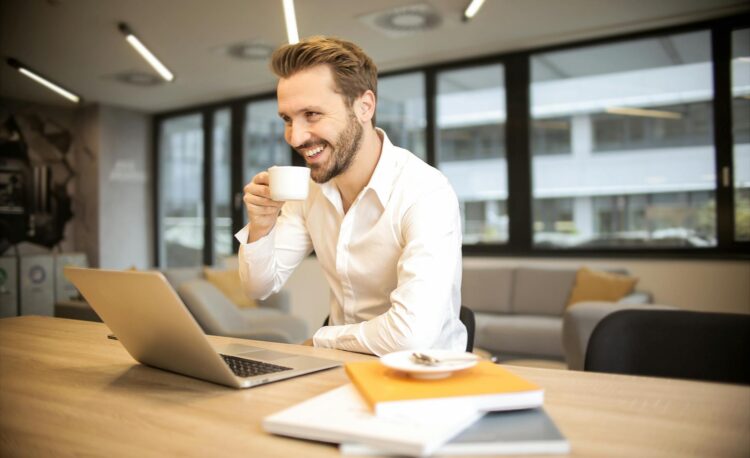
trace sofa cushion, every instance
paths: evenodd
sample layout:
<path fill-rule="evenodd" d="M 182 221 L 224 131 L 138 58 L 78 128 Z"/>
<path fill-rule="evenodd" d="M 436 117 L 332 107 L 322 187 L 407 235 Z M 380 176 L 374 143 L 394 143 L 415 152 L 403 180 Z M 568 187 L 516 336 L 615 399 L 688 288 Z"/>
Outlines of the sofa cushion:
<path fill-rule="evenodd" d="M 231 300 L 236 305 L 243 308 L 250 308 L 257 307 L 257 303 L 246 295 L 240 279 L 238 270 L 222 270 L 204 267 L 204 274 L 206 279 L 215 286 Z"/>
<path fill-rule="evenodd" d="M 463 268 L 462 289 L 462 304 L 476 312 L 511 313 L 511 295 L 514 273 L 514 268 L 499 267 L 485 268 Z"/>
<path fill-rule="evenodd" d="M 505 354 L 522 355 L 559 358 L 563 357 L 562 342 L 562 317 L 542 316 L 510 315 L 498 315 L 482 313 L 476 313 L 476 323 L 475 346 L 500 355 Z"/>
<path fill-rule="evenodd" d="M 618 301 L 633 291 L 638 279 L 630 276 L 606 272 L 598 272 L 582 267 L 577 273 L 573 289 L 570 295 L 567 305 L 569 306 L 576 303 L 588 301 L 607 301 L 614 302 Z"/>
<path fill-rule="evenodd" d="M 561 317 L 571 293 L 576 274 L 576 269 L 559 269 L 520 267 L 516 269 L 512 298 L 512 312 L 516 314 L 545 315 Z"/>
<path fill-rule="evenodd" d="M 173 288 L 177 289 L 181 284 L 187 281 L 191 281 L 196 279 L 203 278 L 202 267 L 185 267 L 183 268 L 169 268 L 161 271 Z"/>

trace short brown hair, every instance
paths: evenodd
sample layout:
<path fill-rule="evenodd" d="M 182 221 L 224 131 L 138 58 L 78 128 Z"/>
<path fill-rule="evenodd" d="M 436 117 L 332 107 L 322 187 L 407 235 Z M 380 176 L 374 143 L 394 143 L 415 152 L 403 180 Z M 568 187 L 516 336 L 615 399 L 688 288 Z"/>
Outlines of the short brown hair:
<path fill-rule="evenodd" d="M 282 46 L 273 53 L 271 60 L 271 68 L 276 75 L 281 78 L 288 78 L 300 71 L 319 65 L 328 65 L 332 72 L 336 86 L 335 90 L 343 95 L 351 108 L 355 99 L 370 89 L 377 97 L 377 68 L 370 57 L 359 47 L 353 43 L 333 37 L 315 36 L 301 41 L 296 44 L 290 44 Z M 375 121 L 373 116 L 373 126 Z"/>

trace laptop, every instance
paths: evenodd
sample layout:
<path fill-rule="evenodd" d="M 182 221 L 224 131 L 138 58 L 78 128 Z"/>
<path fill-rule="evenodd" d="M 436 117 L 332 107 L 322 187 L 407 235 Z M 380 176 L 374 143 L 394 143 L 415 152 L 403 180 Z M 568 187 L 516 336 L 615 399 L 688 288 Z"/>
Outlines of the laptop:
<path fill-rule="evenodd" d="M 70 267 L 64 267 L 64 274 L 70 280 L 134 359 L 145 365 L 235 388 L 247 388 L 339 366 L 340 362 L 307 356 L 303 356 L 245 345 L 234 344 L 221 348 L 214 348 L 195 319 L 161 272 L 116 271 Z"/>

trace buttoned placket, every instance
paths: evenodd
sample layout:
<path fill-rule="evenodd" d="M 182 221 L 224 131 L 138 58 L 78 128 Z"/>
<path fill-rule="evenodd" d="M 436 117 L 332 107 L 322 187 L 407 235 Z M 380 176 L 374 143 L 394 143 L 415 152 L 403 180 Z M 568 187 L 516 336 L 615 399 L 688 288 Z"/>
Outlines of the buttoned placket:
<path fill-rule="evenodd" d="M 343 214 L 339 234 L 336 255 L 336 266 L 337 272 L 341 281 L 343 296 L 343 302 L 342 306 L 343 310 L 344 324 L 357 323 L 356 308 L 357 304 L 356 291 L 350 279 L 349 274 L 350 247 L 353 235 L 354 223 L 359 206 L 363 196 L 369 188 L 365 187 L 355 199 L 347 212 Z"/>

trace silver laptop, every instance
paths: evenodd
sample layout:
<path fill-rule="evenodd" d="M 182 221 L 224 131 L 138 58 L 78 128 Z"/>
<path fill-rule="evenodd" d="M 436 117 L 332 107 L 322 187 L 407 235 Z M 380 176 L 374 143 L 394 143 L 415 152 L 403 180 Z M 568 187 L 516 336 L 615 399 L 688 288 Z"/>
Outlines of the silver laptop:
<path fill-rule="evenodd" d="M 341 362 L 235 344 L 219 349 L 213 347 L 198 324 L 175 291 L 160 272 L 115 271 L 69 267 L 65 267 L 64 274 L 76 287 L 133 358 L 143 364 L 200 379 L 236 388 L 245 388 L 339 366 Z"/>

